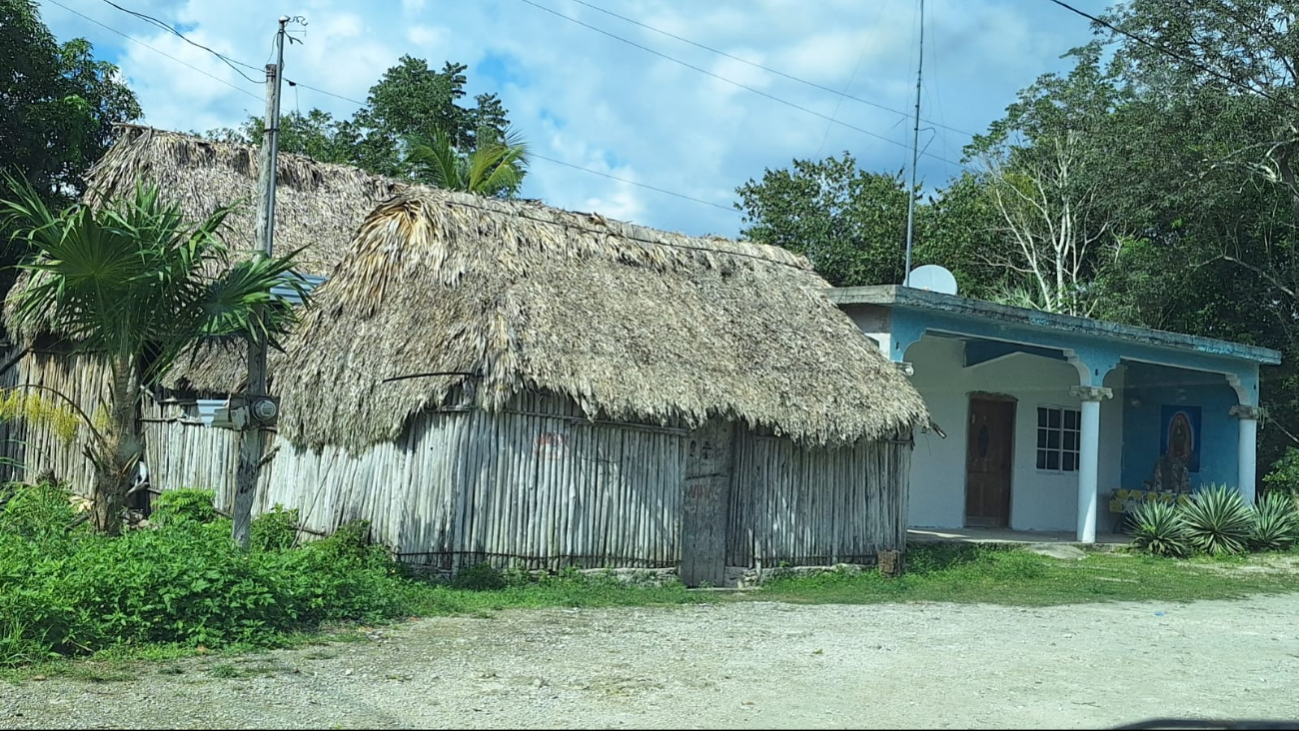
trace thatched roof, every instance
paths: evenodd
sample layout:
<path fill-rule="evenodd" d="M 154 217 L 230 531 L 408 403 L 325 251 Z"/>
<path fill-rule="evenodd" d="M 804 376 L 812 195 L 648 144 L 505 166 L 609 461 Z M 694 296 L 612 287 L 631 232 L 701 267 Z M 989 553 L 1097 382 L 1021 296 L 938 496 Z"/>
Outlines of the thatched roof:
<path fill-rule="evenodd" d="M 254 251 L 260 160 L 256 148 L 238 144 L 209 141 L 172 132 L 131 125 L 119 125 L 119 138 L 88 174 L 88 197 L 95 200 L 129 194 L 138 182 L 157 184 L 164 200 L 177 202 L 190 220 L 201 220 L 219 207 L 243 202 L 237 211 L 227 219 L 226 243 L 234 250 Z M 328 275 L 348 248 L 359 223 L 375 206 L 405 187 L 400 182 L 370 174 L 349 166 L 320 163 L 298 155 L 280 154 L 277 167 L 275 248 L 278 255 L 300 249 L 298 270 L 306 274 Z"/>
<path fill-rule="evenodd" d="M 219 207 L 242 203 L 227 219 L 223 239 L 235 254 L 256 250 L 255 231 L 260 160 L 256 147 L 200 139 L 192 136 L 135 125 L 117 125 L 118 136 L 111 148 L 87 175 L 87 201 L 94 204 L 122 195 L 129 195 L 138 183 L 158 185 L 162 199 L 179 204 L 188 220 L 202 220 Z M 279 154 L 277 167 L 276 254 L 299 250 L 296 269 L 303 274 L 328 276 L 349 246 L 359 224 L 375 206 L 406 187 L 402 182 L 373 175 L 349 166 L 320 163 L 294 154 Z M 238 389 L 242 379 L 229 380 L 229 373 L 245 362 L 242 347 L 207 349 L 190 356 L 167 377 L 169 386 L 222 392 Z M 18 338 L 29 343 L 41 334 L 38 328 L 16 329 L 13 300 L 6 302 L 5 321 Z"/>
<path fill-rule="evenodd" d="M 282 396 L 281 434 L 302 445 L 338 444 L 353 449 L 398 437 L 412 413 L 442 404 L 462 386 L 482 408 L 498 409 L 524 388 L 570 395 L 592 418 L 695 425 L 715 416 L 764 427 L 807 444 L 835 445 L 905 433 L 928 418 L 919 394 L 850 320 L 823 295 L 827 286 L 805 259 L 778 248 L 713 238 L 691 238 L 524 202 L 510 202 L 415 188 L 379 206 L 365 219 L 347 255 L 322 288 L 276 367 L 274 390 Z"/>

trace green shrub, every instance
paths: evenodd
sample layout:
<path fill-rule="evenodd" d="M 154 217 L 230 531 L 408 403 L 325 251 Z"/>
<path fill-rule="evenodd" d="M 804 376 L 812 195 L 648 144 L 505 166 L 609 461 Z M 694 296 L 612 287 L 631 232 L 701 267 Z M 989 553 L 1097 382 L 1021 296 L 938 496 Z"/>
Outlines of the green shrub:
<path fill-rule="evenodd" d="M 452 588 L 479 591 L 492 591 L 504 589 L 508 584 L 506 576 L 499 570 L 488 563 L 484 562 L 459 570 L 452 580 Z"/>
<path fill-rule="evenodd" d="M 286 510 L 277 503 L 270 512 L 260 515 L 253 519 L 250 525 L 250 546 L 253 550 L 264 551 L 282 551 L 293 547 L 297 539 L 297 527 L 299 523 L 299 513 L 297 509 Z"/>
<path fill-rule="evenodd" d="M 150 518 L 151 522 L 162 525 L 183 522 L 212 523 L 220 517 L 213 505 L 214 491 L 192 488 L 164 491 L 153 500 Z"/>
<path fill-rule="evenodd" d="M 1285 551 L 1299 539 L 1299 515 L 1290 496 L 1279 493 L 1269 493 L 1257 502 L 1252 512 L 1252 519 L 1248 541 L 1250 548 L 1254 550 Z"/>
<path fill-rule="evenodd" d="M 1171 503 L 1151 502 L 1142 504 L 1129 518 L 1129 531 L 1133 538 L 1132 545 L 1140 551 L 1159 556 L 1183 557 L 1191 553 L 1190 537 L 1187 526 L 1178 507 Z"/>
<path fill-rule="evenodd" d="M 4 501 L 0 513 L 0 533 L 19 536 L 28 540 L 42 541 L 63 535 L 78 517 L 70 500 L 71 492 L 65 486 L 45 484 L 33 485 L 13 483 L 0 488 L 0 501 Z"/>
<path fill-rule="evenodd" d="M 1293 495 L 1299 495 L 1299 449 L 1291 447 L 1286 450 L 1284 455 L 1273 464 L 1272 468 L 1263 478 L 1264 484 L 1269 491 L 1278 491 Z"/>
<path fill-rule="evenodd" d="M 368 525 L 343 526 L 338 535 L 295 548 L 243 552 L 232 543 L 228 519 L 202 522 L 205 514 L 194 492 L 169 507 L 155 530 L 136 530 L 114 538 L 83 531 L 65 532 L 67 520 L 66 499 L 49 490 L 24 494 L 21 510 L 0 519 L 0 666 L 28 663 L 54 655 L 77 655 L 117 646 L 161 643 L 217 647 L 238 643 L 275 645 L 292 632 L 338 621 L 376 621 L 406 615 L 413 588 L 382 548 L 364 544 Z M 268 546 L 283 531 L 262 528 Z M 34 530 L 49 536 L 43 543 L 29 539 Z M 48 519 L 44 529 L 40 525 L 38 502 Z"/>
<path fill-rule="evenodd" d="M 1204 488 L 1193 496 L 1188 504 L 1182 507 L 1182 517 L 1186 525 L 1191 548 L 1212 555 L 1237 554 L 1245 551 L 1251 530 L 1252 514 L 1238 490 L 1224 485 L 1217 485 Z"/>

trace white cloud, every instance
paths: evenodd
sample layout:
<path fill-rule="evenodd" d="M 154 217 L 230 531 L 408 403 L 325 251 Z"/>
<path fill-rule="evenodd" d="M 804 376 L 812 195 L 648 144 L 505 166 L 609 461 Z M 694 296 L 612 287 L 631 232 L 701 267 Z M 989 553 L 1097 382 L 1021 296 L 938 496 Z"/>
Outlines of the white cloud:
<path fill-rule="evenodd" d="M 440 46 L 447 35 L 447 30 L 440 28 L 432 27 L 425 25 L 413 25 L 408 30 L 406 35 L 408 40 L 417 47 L 434 48 Z"/>
<path fill-rule="evenodd" d="M 309 19 L 300 43 L 286 49 L 286 77 L 353 99 L 364 99 L 371 84 L 404 53 L 424 58 L 436 68 L 449 60 L 469 64 L 469 94 L 497 93 L 538 154 L 730 208 L 735 187 L 793 159 L 850 151 L 869 169 L 897 172 L 909 158 L 909 119 L 818 90 L 564 0 L 537 0 L 541 4 L 695 66 L 896 142 L 892 145 L 689 69 L 514 0 L 480 0 L 473 2 L 402 0 L 400 13 L 382 12 L 363 0 L 300 0 L 295 10 Z M 914 102 L 914 0 L 721 0 L 707 4 L 657 0 L 607 2 L 602 8 L 833 89 L 842 89 L 860 60 L 850 93 L 905 113 Z M 1041 3 L 1026 7 L 1022 0 L 930 0 L 926 34 L 926 118 L 971 131 L 983 130 L 1038 73 L 1063 68 L 1057 56 L 1091 37 L 1086 22 Z M 183 130 L 235 125 L 262 110 L 262 90 L 207 53 L 166 32 L 96 2 L 80 10 L 222 80 L 207 77 L 49 4 L 42 13 L 60 39 L 82 34 L 95 42 L 99 54 L 117 60 L 138 93 L 150 124 Z M 536 159 L 523 194 L 552 204 L 697 234 L 736 234 L 740 219 L 732 213 Z M 259 69 L 267 60 L 279 10 L 260 0 L 132 0 L 131 7 L 183 26 L 188 35 Z M 286 95 L 286 108 L 318 106 L 340 116 L 350 116 L 356 105 L 299 87 Z M 943 130 L 929 151 L 953 161 L 968 138 Z M 932 185 L 958 169 L 928 157 L 920 171 Z M 505 84 L 479 70 L 487 57 L 503 60 L 513 78 Z M 1107 0 L 1077 0 L 1083 10 L 1100 11 Z M 257 80 L 260 70 L 242 69 Z"/>

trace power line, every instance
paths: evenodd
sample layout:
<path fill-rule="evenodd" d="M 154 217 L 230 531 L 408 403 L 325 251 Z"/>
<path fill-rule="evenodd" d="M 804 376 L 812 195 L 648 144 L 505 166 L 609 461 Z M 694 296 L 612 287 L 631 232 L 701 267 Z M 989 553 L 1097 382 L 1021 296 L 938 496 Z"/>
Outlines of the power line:
<path fill-rule="evenodd" d="M 907 112 L 894 109 L 869 100 L 848 94 L 846 89 L 841 91 L 810 81 L 728 53 L 718 49 L 652 26 L 626 16 L 621 15 L 581 0 L 571 0 L 576 3 L 654 32 L 748 65 L 778 76 L 824 91 L 837 95 L 840 99 L 848 99 L 906 117 L 912 116 Z M 975 134 L 922 118 L 927 123 L 973 137 Z"/>
<path fill-rule="evenodd" d="M 284 81 L 293 87 L 300 87 L 342 100 L 350 102 L 359 106 L 365 106 L 366 102 L 364 102 L 350 98 L 298 82 L 296 82 L 286 77 Z"/>
<path fill-rule="evenodd" d="M 57 6 L 105 29 L 135 43 L 223 84 L 237 91 L 260 101 L 261 97 L 224 79 L 216 76 L 187 62 L 158 49 L 123 32 L 109 26 L 56 0 L 47 0 L 52 4 Z"/>
<path fill-rule="evenodd" d="M 1105 20 L 1087 13 L 1059 0 L 1049 1 L 1092 22 L 1144 45 L 1157 52 L 1191 65 L 1200 70 L 1245 91 L 1253 93 L 1274 102 L 1281 104 L 1299 112 L 1299 107 L 1291 103 L 1207 66 L 1195 60 L 1140 36 L 1122 29 Z"/>
<path fill-rule="evenodd" d="M 831 117 L 757 89 L 721 76 L 712 72 L 599 28 L 529 0 L 520 0 L 524 3 L 635 47 L 698 72 L 790 107 L 905 149 L 909 150 L 910 146 L 873 132 L 835 119 Z M 932 154 L 926 156 L 954 165 L 960 164 Z"/>
<path fill-rule="evenodd" d="M 122 12 L 146 21 L 155 26 L 171 33 L 187 43 L 210 53 L 219 59 L 250 82 L 255 83 L 262 83 L 257 79 L 249 76 L 237 67 L 241 66 L 257 71 L 261 70 L 254 66 L 230 59 L 222 54 L 205 45 L 195 42 L 166 23 L 152 16 L 128 9 L 109 0 L 101 0 L 106 4 Z"/>
<path fill-rule="evenodd" d="M 867 52 L 863 49 L 843 90 L 845 92 L 849 89 L 855 79 Z M 816 158 L 820 158 L 830 131 L 834 126 L 832 122 L 827 124 L 821 141 L 816 154 Z M 847 96 L 846 93 L 840 96 L 832 113 L 831 117 L 836 119 L 843 100 Z"/>
<path fill-rule="evenodd" d="M 581 171 L 686 200 L 721 209 L 739 215 L 733 208 L 683 194 L 601 172 L 530 152 L 528 156 Z M 255 99 L 262 100 L 259 96 L 177 58 L 67 6 L 56 0 L 49 0 L 49 2 L 101 27 L 228 86 Z M 300 87 L 364 107 L 364 102 L 286 78 L 285 82 L 296 89 Z M 247 64 L 227 59 L 211 49 L 197 44 L 193 44 L 227 61 L 227 64 L 236 63 L 252 68 Z M 112 3 L 107 0 L 103 0 L 109 4 L 132 15 L 137 14 Z"/>
<path fill-rule="evenodd" d="M 540 155 L 529 151 L 528 157 L 542 160 L 582 171 L 668 195 L 721 209 L 737 215 L 740 213 L 733 208 L 712 202 L 623 178 Z"/>

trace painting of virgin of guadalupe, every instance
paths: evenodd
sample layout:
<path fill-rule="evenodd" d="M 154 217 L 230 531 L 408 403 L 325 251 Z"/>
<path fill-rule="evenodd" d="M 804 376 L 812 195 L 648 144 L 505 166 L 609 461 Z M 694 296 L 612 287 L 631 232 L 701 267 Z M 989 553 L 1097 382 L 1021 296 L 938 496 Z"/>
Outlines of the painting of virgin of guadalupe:
<path fill-rule="evenodd" d="M 1164 405 L 1161 414 L 1161 454 L 1169 456 L 1184 464 L 1189 472 L 1196 473 L 1200 468 L 1200 452 L 1199 447 L 1201 416 L 1200 406 L 1174 406 Z"/>

